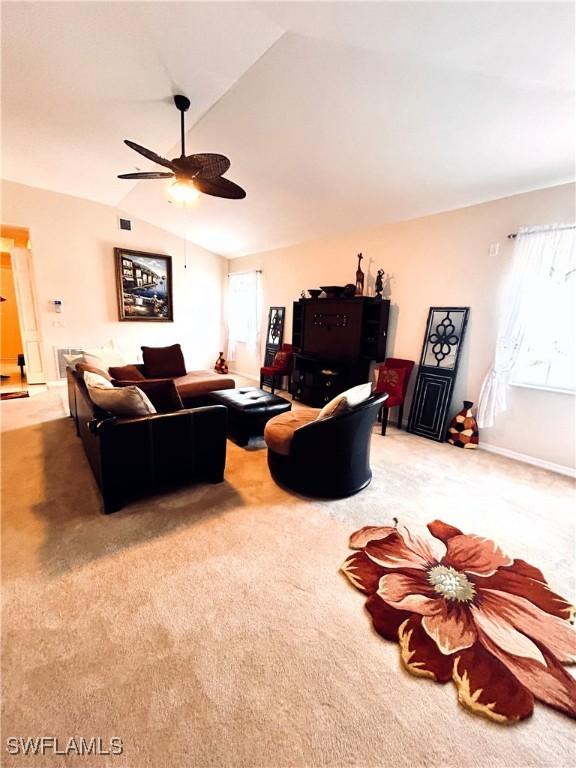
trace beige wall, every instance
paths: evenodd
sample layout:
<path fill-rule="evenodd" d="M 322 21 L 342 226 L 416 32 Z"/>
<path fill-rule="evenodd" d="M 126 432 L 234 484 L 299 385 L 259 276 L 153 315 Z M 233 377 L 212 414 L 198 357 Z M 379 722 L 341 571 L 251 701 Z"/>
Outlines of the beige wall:
<path fill-rule="evenodd" d="M 151 225 L 128 216 L 132 221 L 132 232 L 118 230 L 118 217 L 123 212 L 112 207 L 61 194 L 9 182 L 2 182 L 2 221 L 6 224 L 29 227 L 43 346 L 45 371 L 48 381 L 56 378 L 54 347 L 97 347 L 113 339 L 131 360 L 135 360 L 141 344 L 156 346 L 178 342 L 182 344 L 188 369 L 212 366 L 221 347 L 222 333 L 222 281 L 227 269 L 226 260 Z M 118 315 L 113 250 L 116 246 L 171 255 L 173 268 L 174 323 L 138 322 L 118 322 Z M 63 301 L 63 314 L 54 313 L 50 301 L 59 298 Z M 184 269 L 185 247 L 188 267 Z"/>
<path fill-rule="evenodd" d="M 388 355 L 419 360 L 429 306 L 471 306 L 470 319 L 451 411 L 457 411 L 463 398 L 477 402 L 483 378 L 492 361 L 503 286 L 511 264 L 513 243 L 505 236 L 522 226 L 574 220 L 575 185 L 571 184 L 537 191 L 437 215 L 367 230 L 231 260 L 230 271 L 240 271 L 258 268 L 263 270 L 264 315 L 269 305 L 286 305 L 288 321 L 284 339 L 291 340 L 292 301 L 299 297 L 301 290 L 327 284 L 354 282 L 357 251 L 364 254 L 363 269 L 368 272 L 367 285 L 371 296 L 376 271 L 380 266 L 390 275 L 392 309 L 388 349 Z M 485 443 L 564 466 L 573 467 L 575 450 L 574 399 L 571 395 L 512 388 L 509 413 L 499 419 L 496 427 L 482 431 L 481 440 Z M 239 345 L 235 370 L 257 376 L 260 359 Z"/>

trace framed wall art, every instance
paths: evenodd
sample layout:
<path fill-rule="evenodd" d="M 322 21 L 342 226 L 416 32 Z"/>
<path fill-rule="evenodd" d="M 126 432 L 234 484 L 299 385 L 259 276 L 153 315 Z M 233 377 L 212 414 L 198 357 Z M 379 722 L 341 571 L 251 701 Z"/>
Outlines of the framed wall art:
<path fill-rule="evenodd" d="M 166 255 L 114 248 L 119 315 L 120 321 L 140 321 L 173 322 L 172 276 L 172 266 L 171 257 Z"/>

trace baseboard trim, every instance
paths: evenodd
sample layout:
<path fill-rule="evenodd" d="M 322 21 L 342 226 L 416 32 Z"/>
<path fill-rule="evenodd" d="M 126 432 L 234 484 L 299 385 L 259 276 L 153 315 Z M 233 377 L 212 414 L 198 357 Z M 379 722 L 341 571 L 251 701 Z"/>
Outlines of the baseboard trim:
<path fill-rule="evenodd" d="M 571 467 L 547 461 L 522 453 L 503 448 L 483 442 L 481 442 L 479 446 L 481 449 L 519 461 L 536 466 L 540 468 L 570 477 L 576 478 L 576 469 Z"/>

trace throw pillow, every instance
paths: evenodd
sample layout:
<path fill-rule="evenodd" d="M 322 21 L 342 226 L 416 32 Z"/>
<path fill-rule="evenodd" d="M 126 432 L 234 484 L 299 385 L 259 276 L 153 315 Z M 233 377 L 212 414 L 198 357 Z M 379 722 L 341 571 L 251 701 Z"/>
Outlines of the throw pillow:
<path fill-rule="evenodd" d="M 378 378 L 375 391 L 379 393 L 386 393 L 391 397 L 402 398 L 404 381 L 405 381 L 406 369 L 389 368 L 385 365 L 379 367 L 378 372 Z"/>
<path fill-rule="evenodd" d="M 174 378 L 186 375 L 186 368 L 180 344 L 175 344 L 167 347 L 152 347 L 142 346 L 144 370 L 146 378 Z"/>
<path fill-rule="evenodd" d="M 85 373 L 93 373 L 103 377 L 109 381 L 112 380 L 110 376 L 105 370 L 91 366 L 84 362 L 78 362 L 75 367 L 76 370 L 83 378 Z"/>
<path fill-rule="evenodd" d="M 111 343 L 101 347 L 86 349 L 83 352 L 86 363 L 106 370 L 112 366 L 121 366 L 127 364 L 122 356 Z"/>
<path fill-rule="evenodd" d="M 171 379 L 158 380 L 154 381 L 144 379 L 141 381 L 114 381 L 114 386 L 119 387 L 135 386 L 146 394 L 154 407 L 158 413 L 170 413 L 182 410 L 184 409 L 184 405 L 173 380 Z"/>
<path fill-rule="evenodd" d="M 73 368 L 79 363 L 84 362 L 84 353 L 75 354 L 63 354 L 62 357 L 68 367 Z"/>
<path fill-rule="evenodd" d="M 282 351 L 278 351 L 275 355 L 273 360 L 272 367 L 277 368 L 285 368 L 288 362 L 289 357 L 288 353 Z"/>
<path fill-rule="evenodd" d="M 120 388 L 115 388 L 110 383 L 110 387 L 92 386 L 87 383 L 88 391 L 91 401 L 99 407 L 118 417 L 124 417 L 145 416 L 155 414 L 156 410 L 145 393 L 136 386 L 128 386 Z M 85 374 L 91 376 L 95 374 Z"/>
<path fill-rule="evenodd" d="M 134 382 L 146 379 L 138 366 L 133 364 L 128 365 L 120 366 L 111 366 L 109 369 L 109 373 L 112 378 L 117 380 Z"/>
<path fill-rule="evenodd" d="M 334 416 L 344 412 L 358 405 L 367 400 L 371 396 L 372 390 L 372 384 L 369 382 L 353 387 L 338 395 L 323 407 L 317 417 L 317 419 L 322 419 Z"/>
<path fill-rule="evenodd" d="M 84 382 L 88 388 L 101 389 L 112 389 L 113 385 L 110 378 L 106 378 L 102 373 L 97 373 L 93 371 L 85 371 L 83 374 Z"/>

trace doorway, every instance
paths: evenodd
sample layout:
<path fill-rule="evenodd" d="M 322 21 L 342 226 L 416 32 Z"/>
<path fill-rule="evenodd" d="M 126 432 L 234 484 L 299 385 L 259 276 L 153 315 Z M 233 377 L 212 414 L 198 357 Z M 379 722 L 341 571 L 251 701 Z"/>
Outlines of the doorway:
<path fill-rule="evenodd" d="M 0 254 L 0 317 L 1 321 L 0 334 L 0 365 L 2 400 L 7 398 L 6 392 L 12 391 L 26 393 L 28 384 L 39 384 L 45 381 L 42 362 L 35 289 L 33 278 L 29 232 L 26 228 L 1 225 L 0 230 L 1 241 Z"/>

